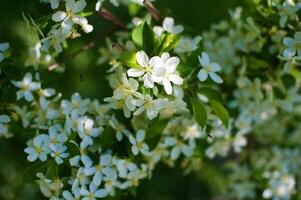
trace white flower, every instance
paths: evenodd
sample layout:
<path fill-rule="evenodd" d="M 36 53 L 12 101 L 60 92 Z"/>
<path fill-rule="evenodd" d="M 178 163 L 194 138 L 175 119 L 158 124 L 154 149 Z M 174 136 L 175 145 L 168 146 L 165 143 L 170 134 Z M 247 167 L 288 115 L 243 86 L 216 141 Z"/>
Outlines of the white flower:
<path fill-rule="evenodd" d="M 137 156 L 140 151 L 143 155 L 148 155 L 149 153 L 149 148 L 147 144 L 145 142 L 144 144 L 145 135 L 145 131 L 143 130 L 139 130 L 136 135 L 136 138 L 131 135 L 129 137 L 130 142 L 132 145 L 131 150 L 132 148 L 132 153 Z"/>
<path fill-rule="evenodd" d="M 144 96 L 141 93 L 137 92 L 138 88 L 139 88 L 139 84 L 135 79 L 131 78 L 127 79 L 126 74 L 122 74 L 121 79 L 121 83 L 118 88 L 114 91 L 113 97 L 117 99 L 124 99 L 126 100 L 125 103 L 129 103 L 130 97 L 141 98 Z"/>
<path fill-rule="evenodd" d="M 274 171 L 272 174 L 266 173 L 266 175 L 268 174 L 270 175 L 266 178 L 269 178 L 269 182 L 268 183 L 269 187 L 264 190 L 262 196 L 264 197 L 262 198 L 269 199 L 271 198 L 276 199 L 291 199 L 291 197 L 293 194 L 295 189 L 296 181 L 294 177 L 288 174 L 282 174 L 278 171 Z"/>
<path fill-rule="evenodd" d="M 153 100 L 153 98 L 149 95 L 147 95 L 143 98 L 145 99 L 140 99 L 132 100 L 132 104 L 138 107 L 139 107 L 134 113 L 134 115 L 139 115 L 143 112 L 146 111 L 147 118 L 151 120 L 158 116 L 160 110 L 164 108 L 168 103 L 168 99 L 164 98 L 165 99 L 157 99 Z"/>
<path fill-rule="evenodd" d="M 218 83 L 223 83 L 223 81 L 219 75 L 216 72 L 220 71 L 221 69 L 220 65 L 217 63 L 210 63 L 210 59 L 207 53 L 203 52 L 202 55 L 202 57 L 199 56 L 199 61 L 203 68 L 203 69 L 200 70 L 198 74 L 198 77 L 200 81 L 204 81 L 208 78 L 208 74 L 209 74 L 210 78 L 214 81 Z"/>
<path fill-rule="evenodd" d="M 175 160 L 180 156 L 181 152 L 187 157 L 192 155 L 192 148 L 184 143 L 180 140 L 179 140 L 174 137 L 166 137 L 164 141 L 164 144 L 167 146 L 171 146 L 173 147 L 171 151 L 171 159 Z"/>
<path fill-rule="evenodd" d="M 21 90 L 17 92 L 17 100 L 19 100 L 23 98 L 24 97 L 26 101 L 30 102 L 34 100 L 32 93 L 32 92 L 37 90 L 40 89 L 41 85 L 39 82 L 33 82 L 32 79 L 32 74 L 30 73 L 26 73 L 22 81 L 11 81 L 15 86 L 21 89 Z"/>
<path fill-rule="evenodd" d="M 233 147 L 235 152 L 237 153 L 241 152 L 243 146 L 244 148 L 247 144 L 247 139 L 243 136 L 245 135 L 240 134 L 236 134 L 233 140 Z"/>
<path fill-rule="evenodd" d="M 16 115 L 15 115 L 17 119 L 21 119 L 23 128 L 27 128 L 29 126 L 31 118 L 32 118 L 33 114 L 33 112 L 30 112 L 26 106 L 21 107 L 16 105 L 13 105 L 12 108 L 16 113 Z"/>
<path fill-rule="evenodd" d="M 4 136 L 8 135 L 8 129 L 7 125 L 11 120 L 9 116 L 5 115 L 0 115 L 0 136 Z"/>
<path fill-rule="evenodd" d="M 92 183 L 98 186 L 102 183 L 103 176 L 103 172 L 105 168 L 109 168 L 112 164 L 112 156 L 109 154 L 101 154 L 99 158 L 99 164 L 96 164 L 98 165 L 92 167 L 91 164 L 87 164 L 89 165 L 84 168 L 84 170 L 85 174 L 90 175 L 94 175 L 92 181 Z"/>
<path fill-rule="evenodd" d="M 9 47 L 10 46 L 8 42 L 4 42 L 6 43 L 0 43 L 0 62 L 3 61 L 4 57 L 3 52 L 7 50 Z"/>
<path fill-rule="evenodd" d="M 292 0 L 286 0 L 280 8 L 280 13 L 279 11 L 280 19 L 280 27 L 283 28 L 284 28 L 286 24 L 288 19 L 290 18 L 294 18 L 295 15 L 296 17 L 296 12 L 301 8 L 301 4 L 299 3 L 295 4 Z"/>
<path fill-rule="evenodd" d="M 66 153 L 67 147 L 61 144 L 57 144 L 59 145 L 52 146 L 50 147 L 52 151 L 51 154 L 52 157 L 56 159 L 55 160 L 57 164 L 61 164 L 63 163 L 63 159 L 67 157 L 68 157 L 69 153 Z"/>
<path fill-rule="evenodd" d="M 57 9 L 59 6 L 59 1 L 61 0 L 50 0 L 51 8 L 53 9 Z"/>
<path fill-rule="evenodd" d="M 83 117 L 78 120 L 78 133 L 82 140 L 81 144 L 80 145 L 81 148 L 84 149 L 90 145 L 94 144 L 93 143 L 93 141 L 92 137 L 96 137 L 100 135 L 102 130 L 102 128 L 93 128 L 94 124 L 94 121 L 91 119 L 87 117 Z"/>
<path fill-rule="evenodd" d="M 140 68 L 132 68 L 127 71 L 128 76 L 133 77 L 139 77 L 143 76 L 144 84 L 144 86 L 148 88 L 152 88 L 154 87 L 154 83 L 152 78 L 153 68 L 156 66 L 162 66 L 162 62 L 160 58 L 161 57 L 156 56 L 149 59 L 148 55 L 143 51 L 140 51 L 136 53 L 136 59 L 137 63 L 142 67 Z"/>
<path fill-rule="evenodd" d="M 127 79 L 126 74 L 123 73 L 121 76 L 121 80 L 117 87 L 116 88 L 113 93 L 113 97 L 109 97 L 104 99 L 104 101 L 109 102 L 113 105 L 110 105 L 115 109 L 123 109 L 124 114 L 126 118 L 130 117 L 132 111 L 135 110 L 136 106 L 132 104 L 132 100 L 136 98 L 143 98 L 143 95 L 137 91 L 139 87 L 139 83 L 134 79 L 133 78 Z"/>
<path fill-rule="evenodd" d="M 301 32 L 296 32 L 294 36 L 294 38 L 289 37 L 285 37 L 283 40 L 283 44 L 288 48 L 283 52 L 284 57 L 288 59 L 289 59 L 296 55 L 297 54 L 300 58 L 301 54 Z"/>
<path fill-rule="evenodd" d="M 175 52 L 180 53 L 192 52 L 193 51 L 197 49 L 202 38 L 201 36 L 196 36 L 196 37 L 192 39 L 193 38 L 186 37 L 182 37 L 179 43 L 175 49 Z"/>
<path fill-rule="evenodd" d="M 140 18 L 136 17 L 135 16 L 132 20 L 133 25 L 137 26 L 143 23 L 143 20 Z"/>
<path fill-rule="evenodd" d="M 120 184 L 117 180 L 118 176 L 117 175 L 117 171 L 115 169 L 111 168 L 105 168 L 103 171 L 104 176 L 103 179 L 105 182 L 105 188 L 108 193 L 114 194 L 114 189 L 115 187 L 120 185 Z"/>
<path fill-rule="evenodd" d="M 61 22 L 61 26 L 63 34 L 68 36 L 71 34 L 73 25 L 76 24 L 80 25 L 84 31 L 84 32 L 88 33 L 92 31 L 93 30 L 93 26 L 89 25 L 87 19 L 76 14 L 80 12 L 85 8 L 86 4 L 85 0 L 80 0 L 75 2 L 75 0 L 66 0 L 65 6 L 66 8 L 66 12 L 62 11 L 58 11 L 54 14 L 52 16 L 52 20 L 56 22 Z"/>
<path fill-rule="evenodd" d="M 64 99 L 61 103 L 61 108 L 63 109 L 63 113 L 66 115 L 76 116 L 84 114 L 86 112 L 89 101 L 88 99 L 84 99 L 84 101 L 78 93 L 74 93 L 71 98 L 71 101 L 65 100 Z"/>
<path fill-rule="evenodd" d="M 112 162 L 115 164 L 117 168 L 119 173 L 119 177 L 124 178 L 127 176 L 128 172 L 131 172 L 137 170 L 137 165 L 134 163 L 128 160 L 122 159 L 114 159 Z"/>
<path fill-rule="evenodd" d="M 184 133 L 184 139 L 187 140 L 199 138 L 202 136 L 202 132 L 200 131 L 198 126 L 197 124 L 193 124 L 193 125 L 188 126 L 185 132 Z"/>
<path fill-rule="evenodd" d="M 54 126 L 49 128 L 49 136 L 50 148 L 52 148 L 59 144 L 62 144 L 66 142 L 67 141 L 67 137 L 66 135 L 62 133 L 58 133 L 59 129 L 58 127 Z"/>
<path fill-rule="evenodd" d="M 41 161 L 45 161 L 47 160 L 47 156 L 50 152 L 49 145 L 49 138 L 47 135 L 43 134 L 42 134 L 35 137 L 32 142 L 32 145 L 26 148 L 24 151 L 28 154 L 27 159 L 31 162 L 32 162 L 39 158 Z"/>
<path fill-rule="evenodd" d="M 164 52 L 161 56 L 161 61 L 156 63 L 154 66 L 152 80 L 153 78 L 153 81 L 158 83 L 163 84 L 165 92 L 169 95 L 172 94 L 172 85 L 171 83 L 178 85 L 182 85 L 183 84 L 183 80 L 179 75 L 176 70 L 176 69 L 180 62 L 180 59 L 177 57 L 170 57 L 169 53 Z"/>
<path fill-rule="evenodd" d="M 130 134 L 129 130 L 127 130 L 125 126 L 119 122 L 117 120 L 114 116 L 110 119 L 109 123 L 112 128 L 116 131 L 116 138 L 119 142 L 120 141 L 123 139 L 123 135 L 128 136 Z"/>
<path fill-rule="evenodd" d="M 52 47 L 54 48 L 57 53 L 59 53 L 63 51 L 62 44 L 65 40 L 65 36 L 66 37 L 60 29 L 59 30 L 55 29 L 51 29 L 50 31 L 45 38 L 41 39 L 42 47 L 41 45 L 41 50 L 48 52 L 49 48 Z"/>
<path fill-rule="evenodd" d="M 98 0 L 95 6 L 95 10 L 98 11 L 101 9 L 102 5 L 105 1 L 106 0 Z M 119 6 L 119 1 L 121 0 L 110 0 L 110 3 L 114 5 L 115 6 Z"/>
<path fill-rule="evenodd" d="M 89 190 L 84 187 L 81 188 L 80 193 L 83 197 L 82 200 L 95 200 L 99 198 L 103 198 L 107 196 L 107 192 L 106 189 L 98 189 L 98 187 L 92 183 L 90 183 L 89 188 Z"/>
<path fill-rule="evenodd" d="M 179 34 L 180 33 L 184 30 L 183 26 L 179 25 L 174 26 L 174 19 L 170 17 L 167 17 L 163 20 L 162 27 L 160 26 L 155 26 L 153 29 L 156 35 L 159 36 L 165 31 L 169 33 L 175 34 Z"/>
<path fill-rule="evenodd" d="M 79 200 L 80 198 L 80 189 L 78 188 L 72 188 L 72 193 L 67 190 L 63 191 L 63 192 L 62 194 L 65 200 Z"/>

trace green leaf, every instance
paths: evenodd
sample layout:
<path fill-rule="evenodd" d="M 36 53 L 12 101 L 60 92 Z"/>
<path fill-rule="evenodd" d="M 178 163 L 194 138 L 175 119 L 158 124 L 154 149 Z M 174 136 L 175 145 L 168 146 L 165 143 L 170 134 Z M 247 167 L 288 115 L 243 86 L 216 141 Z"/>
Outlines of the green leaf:
<path fill-rule="evenodd" d="M 221 94 L 222 93 L 210 87 L 204 87 L 200 89 L 200 93 L 206 96 L 209 100 L 213 100 L 223 103 L 223 99 Z"/>
<path fill-rule="evenodd" d="M 216 115 L 223 123 L 226 128 L 228 125 L 229 118 L 229 114 L 228 112 L 223 105 L 219 102 L 215 100 L 211 100 L 211 102 L 210 100 L 211 106 L 213 110 Z"/>
<path fill-rule="evenodd" d="M 115 139 L 115 134 L 116 134 L 115 130 L 108 126 L 107 126 L 102 133 L 101 137 L 100 138 L 100 146 L 104 148 L 110 148 L 114 145 Z"/>
<path fill-rule="evenodd" d="M 265 69 L 269 68 L 269 64 L 266 62 L 262 60 L 255 58 L 252 57 L 247 59 L 248 64 L 248 68 L 249 67 L 252 69 L 256 70 Z"/>
<path fill-rule="evenodd" d="M 162 34 L 159 40 L 158 50 L 157 50 L 159 55 L 162 52 L 168 52 L 174 49 L 177 45 L 180 39 L 180 37 L 179 35 L 169 34 Z"/>
<path fill-rule="evenodd" d="M 132 33 L 132 39 L 135 45 L 139 48 L 144 50 L 147 54 L 151 54 L 153 52 L 155 41 L 155 39 L 153 31 L 146 21 L 135 28 Z"/>
<path fill-rule="evenodd" d="M 273 94 L 276 99 L 285 99 L 286 95 L 285 94 L 281 89 L 276 86 L 273 86 Z"/>
<path fill-rule="evenodd" d="M 131 17 L 133 17 L 137 16 L 142 7 L 139 5 L 135 3 L 129 3 L 128 6 L 128 10 Z"/>
<path fill-rule="evenodd" d="M 42 172 L 44 173 L 48 166 L 48 163 L 45 163 L 38 161 L 34 163 L 30 163 L 28 167 L 25 167 L 25 169 L 23 173 L 22 180 L 25 183 L 34 183 L 34 182 L 36 179 L 36 173 L 38 172 Z"/>
<path fill-rule="evenodd" d="M 55 161 L 51 160 L 53 161 L 49 161 L 47 165 L 47 169 L 45 175 L 46 177 L 53 178 L 57 175 L 58 171 L 58 166 Z"/>
<path fill-rule="evenodd" d="M 156 147 L 163 133 L 163 131 L 167 124 L 169 120 L 170 119 L 156 119 L 151 125 L 149 129 L 147 129 L 146 134 L 146 142 L 149 146 L 151 150 L 152 149 Z"/>
<path fill-rule="evenodd" d="M 203 129 L 205 125 L 207 120 L 207 114 L 206 110 L 204 106 L 197 97 L 195 97 L 191 99 L 193 114 L 195 119 L 199 125 L 200 125 Z"/>
<path fill-rule="evenodd" d="M 141 67 L 137 64 L 136 59 L 136 53 L 134 53 L 124 52 L 124 54 L 123 52 L 118 60 L 117 58 L 117 61 L 128 67 L 133 68 L 137 68 Z"/>
<path fill-rule="evenodd" d="M 281 79 L 283 83 L 286 88 L 287 89 L 288 89 L 294 86 L 296 82 L 295 78 L 291 75 L 289 74 L 284 74 L 281 78 Z"/>
<path fill-rule="evenodd" d="M 193 69 L 191 66 L 181 62 L 178 66 L 177 69 L 178 72 L 180 73 L 182 77 L 185 77 L 189 75 Z"/>

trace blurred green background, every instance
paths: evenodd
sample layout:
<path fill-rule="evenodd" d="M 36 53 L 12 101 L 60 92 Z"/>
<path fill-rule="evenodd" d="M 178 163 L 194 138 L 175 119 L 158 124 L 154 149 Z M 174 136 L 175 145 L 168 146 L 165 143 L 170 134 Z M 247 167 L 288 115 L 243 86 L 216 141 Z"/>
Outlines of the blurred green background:
<path fill-rule="evenodd" d="M 203 167 L 199 172 L 188 175 L 183 175 L 183 171 L 179 165 L 171 168 L 163 164 L 159 165 L 154 172 L 151 180 L 144 180 L 136 192 L 136 198 L 130 193 L 122 197 L 122 199 L 165 200 L 198 200 L 223 199 L 218 197 L 224 190 L 226 185 L 223 181 L 224 172 L 221 170 L 219 161 L 205 161 Z M 18 58 L 16 61 L 9 60 L 5 66 L 1 66 L 3 72 L 0 77 L 3 81 L 8 78 L 19 80 L 23 76 L 24 72 L 29 70 L 33 71 L 33 68 L 25 68 L 22 64 L 26 58 L 29 45 L 33 45 L 36 35 L 31 33 L 26 27 L 22 15 L 22 11 L 26 16 L 30 16 L 39 22 L 44 17 L 51 17 L 52 10 L 48 4 L 42 4 L 37 0 L 0 0 L 0 42 L 10 42 L 11 46 L 11 57 Z M 84 97 L 95 98 L 101 99 L 111 95 L 111 90 L 104 76 L 110 65 L 97 65 L 96 61 L 99 56 L 99 50 L 104 44 L 103 39 L 94 47 L 65 62 L 65 71 L 62 73 L 50 72 L 46 69 L 40 69 L 41 74 L 44 86 L 49 86 L 54 88 L 63 93 L 64 98 L 70 98 L 71 93 L 78 92 Z M 170 16 L 175 18 L 176 23 L 184 25 L 186 35 L 194 36 L 199 35 L 205 30 L 209 28 L 211 24 L 229 18 L 228 10 L 237 6 L 245 6 L 244 1 L 236 0 L 157 0 L 155 3 L 156 7 L 162 12 L 163 16 Z M 27 133 L 21 132 L 16 136 L 8 140 L 0 139 L 0 159 L 1 163 L 0 176 L 0 199 L 41 199 L 41 196 L 35 196 L 39 192 L 28 185 L 22 182 L 23 171 L 28 165 L 23 151 L 26 139 L 28 137 Z M 68 42 L 69 48 L 63 54 L 58 57 L 58 61 L 63 60 L 86 44 L 97 39 L 103 33 L 112 28 L 111 24 L 97 15 L 89 16 L 89 21 L 94 27 L 94 32 Z M 126 7 L 110 8 L 125 24 L 130 21 Z M 0 101 L 4 101 L 8 98 L 8 94 L 3 90 L 0 95 Z"/>

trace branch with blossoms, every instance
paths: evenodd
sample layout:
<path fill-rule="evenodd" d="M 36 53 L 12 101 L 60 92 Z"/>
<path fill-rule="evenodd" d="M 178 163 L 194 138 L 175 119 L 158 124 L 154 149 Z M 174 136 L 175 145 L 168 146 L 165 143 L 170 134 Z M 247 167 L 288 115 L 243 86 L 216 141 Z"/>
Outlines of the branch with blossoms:
<path fill-rule="evenodd" d="M 156 165 L 160 162 L 167 162 L 175 164 L 176 160 L 188 160 L 196 154 L 198 141 L 206 139 L 207 129 L 228 128 L 229 115 L 223 104 L 222 96 L 211 96 L 218 93 L 215 88 L 224 82 L 219 74 L 221 67 L 218 63 L 211 61 L 209 56 L 200 45 L 201 38 L 197 37 L 191 41 L 180 37 L 185 28 L 180 25 L 175 25 L 174 19 L 166 16 L 160 25 L 155 23 L 150 16 L 143 19 L 136 18 L 133 22 L 126 26 L 105 8 L 101 8 L 101 0 L 95 5 L 98 13 L 118 27 L 118 31 L 123 32 L 124 36 L 115 46 L 111 45 L 107 48 L 110 53 L 107 60 L 101 60 L 112 65 L 107 76 L 113 91 L 113 95 L 104 99 L 104 104 L 101 100 L 82 98 L 79 93 L 74 93 L 70 100 L 62 99 L 61 90 L 58 94 L 54 88 L 43 88 L 43 81 L 40 77 L 38 68 L 34 75 L 28 71 L 21 80 L 12 80 L 11 84 L 16 88 L 16 103 L 12 103 L 7 110 L 13 117 L 6 115 L 0 115 L 0 136 L 13 137 L 10 127 L 19 123 L 24 129 L 35 132 L 34 136 L 28 140 L 27 145 L 24 151 L 27 155 L 27 160 L 38 165 L 28 174 L 37 177 L 41 191 L 45 197 L 52 199 L 89 199 L 104 198 L 139 185 L 140 180 L 150 177 Z M 93 31 L 93 27 L 83 15 L 86 4 L 85 0 L 49 0 L 51 8 L 55 10 L 51 18 L 54 23 L 45 37 L 40 40 L 39 45 L 35 47 L 36 58 L 43 60 L 42 54 L 56 56 L 64 51 L 63 44 L 76 37 L 80 37 L 80 32 L 89 33 Z M 159 12 L 150 1 L 139 2 L 140 6 L 144 5 L 153 18 L 160 21 L 161 17 Z M 72 59 L 81 52 L 95 46 L 95 41 L 84 46 L 73 54 Z M 60 63 L 50 65 L 48 69 L 55 69 Z M 61 171 L 70 171 L 62 176 Z M 117 148 L 122 144 L 126 149 Z M 118 52 L 111 50 L 119 48 Z M 103 37 L 108 37 L 111 32 Z M 101 59 L 107 59 L 104 55 Z"/>

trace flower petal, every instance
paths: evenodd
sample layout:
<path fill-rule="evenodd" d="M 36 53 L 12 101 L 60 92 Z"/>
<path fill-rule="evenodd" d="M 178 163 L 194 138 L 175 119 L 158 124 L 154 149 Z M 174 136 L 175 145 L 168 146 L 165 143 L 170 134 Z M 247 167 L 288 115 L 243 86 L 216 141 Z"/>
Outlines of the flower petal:
<path fill-rule="evenodd" d="M 153 29 L 154 32 L 158 37 L 161 36 L 161 35 L 163 32 L 164 31 L 162 27 L 159 26 L 155 26 Z"/>
<path fill-rule="evenodd" d="M 203 52 L 202 55 L 202 57 L 199 57 L 199 60 L 202 66 L 205 67 L 209 65 L 210 63 L 210 59 L 207 53 Z"/>
<path fill-rule="evenodd" d="M 166 71 L 169 73 L 171 73 L 175 71 L 177 66 L 179 65 L 180 61 L 181 60 L 177 57 L 171 57 L 171 58 L 167 60 L 166 65 L 165 63 Z"/>
<path fill-rule="evenodd" d="M 72 12 L 77 13 L 81 11 L 85 8 L 86 4 L 85 0 L 80 0 L 76 2 L 72 7 Z"/>
<path fill-rule="evenodd" d="M 211 68 L 213 72 L 217 72 L 221 70 L 221 68 L 219 64 L 217 63 L 211 63 Z"/>
<path fill-rule="evenodd" d="M 56 22 L 59 22 L 65 19 L 66 17 L 66 13 L 62 11 L 58 11 L 52 15 L 52 20 Z"/>
<path fill-rule="evenodd" d="M 145 132 L 143 130 L 139 130 L 137 133 L 137 136 L 136 137 L 138 142 L 142 142 L 144 140 L 145 136 Z"/>
<path fill-rule="evenodd" d="M 177 74 L 170 74 L 168 77 L 171 82 L 177 85 L 182 85 L 183 83 L 183 79 Z"/>
<path fill-rule="evenodd" d="M 208 77 L 208 72 L 207 74 L 206 70 L 202 69 L 198 72 L 198 75 L 197 76 L 200 81 L 205 81 Z"/>
<path fill-rule="evenodd" d="M 61 25 L 63 34 L 68 35 L 70 34 L 72 29 L 73 23 L 71 19 L 68 18 L 64 20 Z"/>
<path fill-rule="evenodd" d="M 9 44 L 8 42 L 4 43 L 0 43 L 0 51 L 4 51 L 8 49 L 10 45 Z"/>
<path fill-rule="evenodd" d="M 154 56 L 156 57 L 152 57 L 149 62 L 149 65 L 154 68 L 155 67 L 163 67 L 164 65 L 160 57 L 158 56 Z"/>
<path fill-rule="evenodd" d="M 136 53 L 136 60 L 138 64 L 144 67 L 148 66 L 149 61 L 149 57 L 147 55 L 144 51 L 140 51 Z"/>
<path fill-rule="evenodd" d="M 163 21 L 163 25 L 162 25 L 164 30 L 168 31 L 167 32 L 171 33 L 173 32 L 174 24 L 174 19 L 170 17 L 166 17 Z"/>
<path fill-rule="evenodd" d="M 59 7 L 59 0 L 51 0 L 50 2 L 52 10 L 53 9 L 55 9 Z"/>
<path fill-rule="evenodd" d="M 172 86 L 169 80 L 165 79 L 164 78 L 163 83 L 164 88 L 165 92 L 169 95 L 172 94 Z"/>
<path fill-rule="evenodd" d="M 65 6 L 67 11 L 71 11 L 75 3 L 75 0 L 66 0 Z"/>
<path fill-rule="evenodd" d="M 144 70 L 137 68 L 132 68 L 127 71 L 128 76 L 133 77 L 139 77 L 143 75 L 145 73 Z"/>
<path fill-rule="evenodd" d="M 223 83 L 223 81 L 219 75 L 213 72 L 210 72 L 209 75 L 213 81 L 216 81 L 214 82 L 221 84 L 219 83 Z"/>

